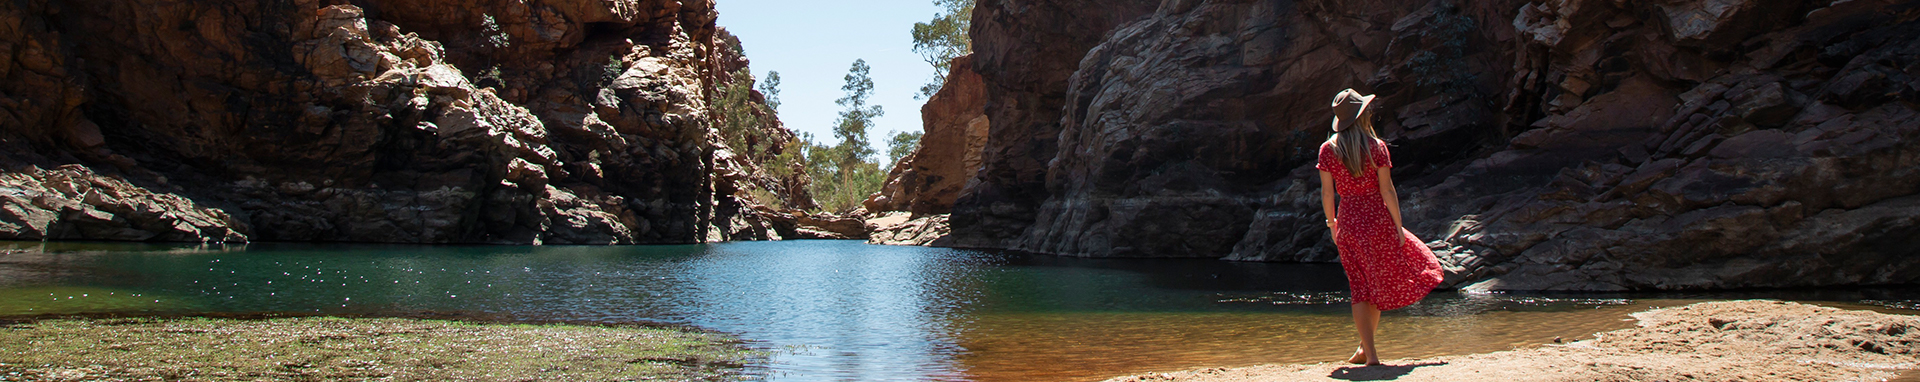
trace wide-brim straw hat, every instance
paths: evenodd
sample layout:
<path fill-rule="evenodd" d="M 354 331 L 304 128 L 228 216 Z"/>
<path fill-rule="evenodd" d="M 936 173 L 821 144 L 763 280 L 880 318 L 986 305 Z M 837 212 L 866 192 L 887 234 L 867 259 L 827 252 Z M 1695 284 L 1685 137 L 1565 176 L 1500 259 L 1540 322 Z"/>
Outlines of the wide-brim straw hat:
<path fill-rule="evenodd" d="M 1331 128 L 1336 132 L 1342 131 L 1357 122 L 1364 111 L 1368 108 L 1375 97 L 1374 95 L 1363 95 L 1353 89 L 1349 88 L 1338 93 L 1331 103 L 1335 116 Z"/>

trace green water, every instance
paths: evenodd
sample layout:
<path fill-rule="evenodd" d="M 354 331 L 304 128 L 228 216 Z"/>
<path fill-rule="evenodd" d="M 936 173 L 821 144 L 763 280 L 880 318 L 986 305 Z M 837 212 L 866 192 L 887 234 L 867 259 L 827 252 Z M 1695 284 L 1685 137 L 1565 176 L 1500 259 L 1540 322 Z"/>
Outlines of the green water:
<path fill-rule="evenodd" d="M 510 321 L 654 322 L 688 325 L 734 334 L 775 354 L 758 372 L 771 380 L 1097 380 L 1130 373 L 1279 362 L 1314 362 L 1343 359 L 1354 343 L 1338 265 L 1235 263 L 1210 260 L 1086 259 L 917 247 L 874 246 L 852 241 L 786 241 L 677 246 L 550 247 L 263 244 L 213 246 L 59 243 L 0 243 L 0 247 L 28 250 L 0 255 L 0 316 L 86 313 L 147 315 L 253 313 L 450 317 Z M 1382 352 L 1390 358 L 1498 351 L 1631 326 L 1627 313 L 1711 299 L 1770 297 L 1912 313 L 1912 290 L 1756 292 L 1697 295 L 1461 295 L 1441 292 L 1408 309 L 1388 313 L 1382 327 Z"/>

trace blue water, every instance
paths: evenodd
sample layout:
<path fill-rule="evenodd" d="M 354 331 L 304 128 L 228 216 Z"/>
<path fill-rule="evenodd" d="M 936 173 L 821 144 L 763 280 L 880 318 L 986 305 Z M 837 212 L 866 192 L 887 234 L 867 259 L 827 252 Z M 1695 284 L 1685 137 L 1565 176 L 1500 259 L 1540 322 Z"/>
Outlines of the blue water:
<path fill-rule="evenodd" d="M 1350 350 L 1344 278 L 1338 265 L 1237 263 L 1208 260 L 1085 259 L 920 247 L 876 246 L 854 241 L 783 241 L 674 246 L 420 246 L 261 244 L 211 247 L 127 244 L 25 243 L 0 244 L 32 251 L 0 254 L 0 316 L 83 313 L 164 314 L 272 313 L 444 317 L 503 321 L 648 322 L 691 326 L 732 334 L 772 354 L 766 364 L 754 366 L 758 378 L 775 380 L 1091 380 L 1146 371 L 1267 362 L 1300 362 L 1340 356 Z M 1501 350 L 1509 346 L 1624 327 L 1620 319 L 1633 310 L 1680 301 L 1610 297 L 1474 296 L 1441 293 L 1412 308 L 1390 314 L 1383 334 L 1409 343 L 1392 349 L 1405 356 Z M 1415 342 L 1459 342 L 1463 344 L 1413 346 Z M 1857 292 L 1830 300 L 1858 301 Z"/>

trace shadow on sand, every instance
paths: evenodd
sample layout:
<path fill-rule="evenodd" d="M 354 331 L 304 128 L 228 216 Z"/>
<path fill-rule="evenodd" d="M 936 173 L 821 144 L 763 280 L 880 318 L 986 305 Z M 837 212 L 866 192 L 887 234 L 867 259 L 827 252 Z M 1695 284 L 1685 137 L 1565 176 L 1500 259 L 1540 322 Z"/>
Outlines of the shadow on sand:
<path fill-rule="evenodd" d="M 1329 377 L 1335 379 L 1355 381 L 1376 381 L 1395 380 L 1410 373 L 1414 369 L 1420 367 L 1446 365 L 1446 362 L 1425 362 L 1400 365 L 1385 365 L 1341 367 L 1332 372 Z"/>

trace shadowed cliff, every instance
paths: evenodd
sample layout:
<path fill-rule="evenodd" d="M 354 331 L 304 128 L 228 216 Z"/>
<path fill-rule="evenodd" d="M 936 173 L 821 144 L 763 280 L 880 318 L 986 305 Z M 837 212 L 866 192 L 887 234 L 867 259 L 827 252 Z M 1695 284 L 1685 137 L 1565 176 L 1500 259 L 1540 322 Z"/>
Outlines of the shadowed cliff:
<path fill-rule="evenodd" d="M 1911 283 L 1920 279 L 1920 249 L 1902 242 L 1919 233 L 1920 155 L 1906 142 L 1919 134 L 1920 2 L 1908 1 L 1450 1 L 1289 1 L 1211 0 L 1118 3 L 1059 0 L 1030 2 L 982 1 L 976 9 L 974 66 L 984 80 L 991 128 L 980 171 L 953 207 L 951 245 L 1099 257 L 1200 257 L 1268 261 L 1336 261 L 1320 212 L 1313 157 L 1327 134 L 1327 99 L 1343 87 L 1380 94 L 1375 121 L 1392 148 L 1408 227 L 1440 251 L 1451 285 L 1480 289 L 1640 290 Z"/>

